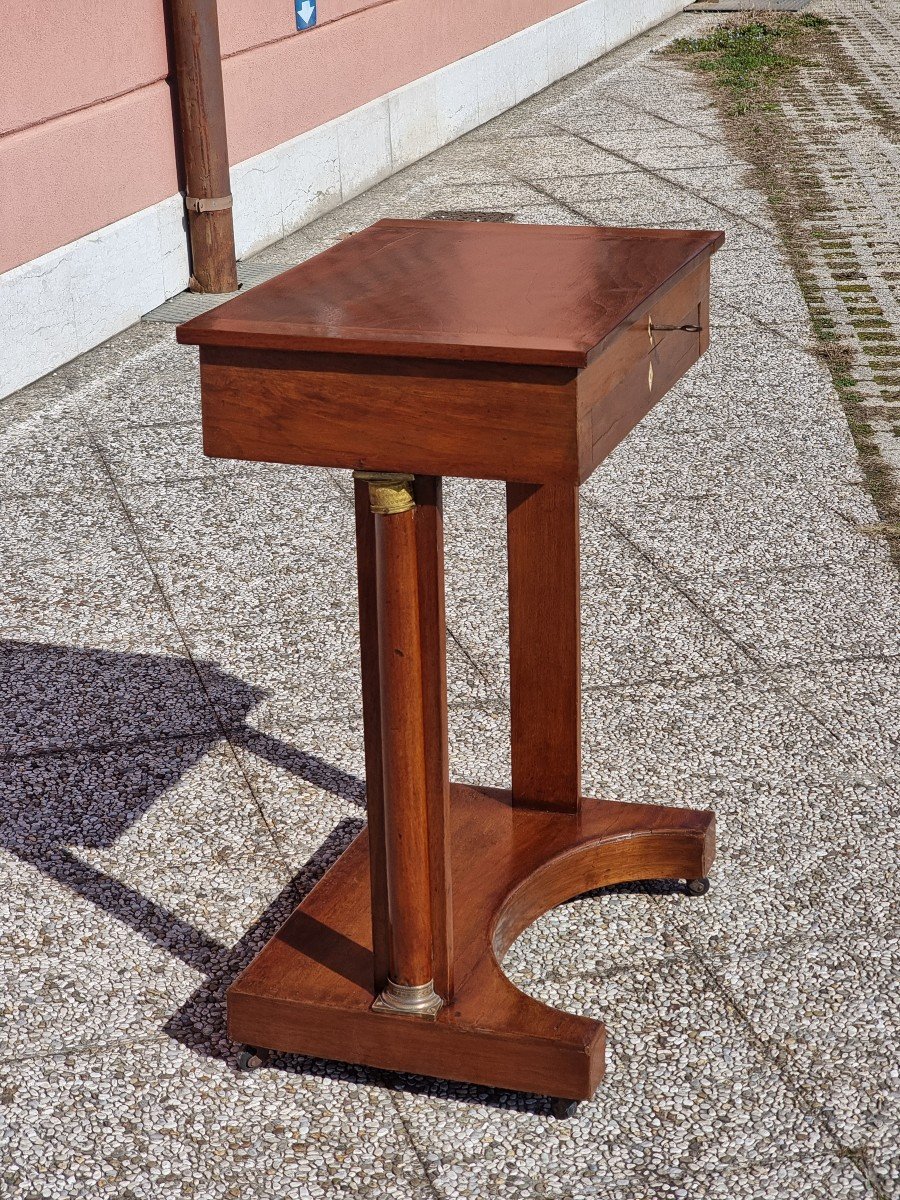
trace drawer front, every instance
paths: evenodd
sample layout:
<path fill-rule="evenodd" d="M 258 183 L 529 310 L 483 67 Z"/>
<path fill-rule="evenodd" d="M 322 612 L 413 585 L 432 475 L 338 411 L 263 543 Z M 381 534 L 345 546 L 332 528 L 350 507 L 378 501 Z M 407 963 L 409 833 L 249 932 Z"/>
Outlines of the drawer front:
<path fill-rule="evenodd" d="M 709 345 L 709 261 L 669 291 L 620 337 L 620 348 L 611 347 L 605 357 L 582 372 L 579 378 L 579 450 L 580 478 L 582 483 L 614 448 L 701 356 Z"/>

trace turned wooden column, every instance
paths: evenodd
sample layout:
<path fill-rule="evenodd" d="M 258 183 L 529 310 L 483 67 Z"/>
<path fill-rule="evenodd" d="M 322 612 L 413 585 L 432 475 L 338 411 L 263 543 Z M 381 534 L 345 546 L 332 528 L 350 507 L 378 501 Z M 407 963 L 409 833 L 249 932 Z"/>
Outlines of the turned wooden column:
<path fill-rule="evenodd" d="M 373 873 L 379 866 L 384 870 L 386 895 L 388 978 L 373 1007 L 386 1011 L 433 1016 L 443 1003 L 434 988 L 434 961 L 429 851 L 427 770 L 414 479 L 413 475 L 360 472 L 354 478 L 367 484 L 375 528 L 375 569 L 381 738 L 383 855 L 380 863 L 372 863 Z"/>

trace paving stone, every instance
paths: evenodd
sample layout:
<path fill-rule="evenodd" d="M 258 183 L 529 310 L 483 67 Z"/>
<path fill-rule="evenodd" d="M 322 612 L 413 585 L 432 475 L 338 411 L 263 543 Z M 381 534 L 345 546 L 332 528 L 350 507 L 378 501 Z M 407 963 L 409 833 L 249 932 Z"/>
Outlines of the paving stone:
<path fill-rule="evenodd" d="M 0 427 L 0 492 L 5 508 L 15 506 L 15 498 L 37 494 L 45 496 L 93 488 L 104 479 L 103 465 L 88 438 L 79 415 L 70 408 L 61 415 L 42 405 L 34 411 Z"/>
<path fill-rule="evenodd" d="M 108 372 L 100 373 L 80 395 L 80 405 L 85 420 L 90 427 L 185 423 L 197 423 L 200 413 L 200 387 L 196 348 L 176 344 L 174 327 L 170 324 L 144 323 L 144 327 L 159 331 L 140 352 L 117 360 Z"/>
<path fill-rule="evenodd" d="M 875 773 L 840 744 L 833 734 L 800 706 L 764 671 L 700 679 L 649 683 L 590 690 L 584 702 L 584 757 L 588 792 L 616 799 L 679 804 L 710 808 L 713 796 L 728 796 L 730 788 L 752 782 L 756 787 L 783 789 L 805 787 L 818 778 L 817 764 L 824 761 L 842 777 L 876 780 Z"/>
<path fill-rule="evenodd" d="M 575 209 L 564 204 L 548 201 L 547 203 L 531 206 L 522 205 L 515 210 L 515 220 L 519 223 L 532 224 L 565 225 L 575 226 L 582 225 L 588 225 L 592 223 L 588 218 Z"/>
<path fill-rule="evenodd" d="M 835 562 L 764 572 L 695 573 L 682 579 L 683 587 L 703 612 L 740 644 L 751 649 L 760 661 L 773 665 L 789 665 L 806 661 L 823 661 L 833 657 L 896 655 L 900 650 L 900 629 L 896 616 L 900 589 L 895 568 L 883 547 L 878 561 Z"/>
<path fill-rule="evenodd" d="M 795 283 L 791 280 L 761 280 L 746 278 L 740 283 L 732 283 L 725 286 L 716 278 L 711 289 L 711 305 L 723 297 L 731 305 L 753 315 L 762 315 L 767 323 L 776 325 L 795 324 L 811 329 L 807 307 Z"/>
<path fill-rule="evenodd" d="M 731 287 L 743 285 L 749 276 L 760 281 L 774 280 L 786 287 L 792 287 L 800 295 L 799 285 L 793 278 L 785 249 L 777 245 L 767 245 L 765 249 L 736 251 L 727 240 L 714 257 L 711 268 L 713 279 L 722 286 L 723 295 L 727 298 Z"/>
<path fill-rule="evenodd" d="M 99 384 L 113 374 L 122 364 L 126 364 L 165 343 L 173 340 L 172 330 L 156 324 L 139 321 L 107 341 L 36 381 L 11 397 L 4 399 L 2 407 L 4 417 L 11 412 L 21 416 L 22 405 L 31 409 L 44 406 L 55 401 L 74 402 L 87 391 L 94 392 Z"/>
<path fill-rule="evenodd" d="M 184 738 L 20 759 L 0 765 L 5 820 L 1 845 L 23 865 L 9 865 L 9 877 L 20 885 L 4 901 L 15 939 L 2 952 L 7 981 L 23 970 L 16 987 L 9 990 L 6 1053 L 51 1049 L 148 1032 L 170 1014 L 173 1004 L 186 1000 L 207 968 L 262 912 L 288 876 L 275 842 L 247 788 L 237 762 L 215 733 L 203 738 Z M 58 912 L 60 892 L 70 899 Z"/>
<path fill-rule="evenodd" d="M 579 974 L 577 965 L 568 967 L 567 984 L 561 991 L 551 977 L 535 995 L 606 1020 L 610 1042 L 608 1076 L 593 1101 L 581 1105 L 575 1119 L 563 1124 L 540 1123 L 546 1101 L 431 1081 L 422 1082 L 414 1097 L 400 1096 L 400 1108 L 415 1140 L 427 1148 L 426 1162 L 439 1193 L 446 1196 L 521 1195 L 528 1181 L 557 1177 L 560 1195 L 601 1196 L 609 1183 L 624 1189 L 624 1195 L 640 1196 L 645 1179 L 680 1168 L 707 1177 L 732 1166 L 732 1148 L 740 1143 L 747 1158 L 796 1157 L 801 1146 L 810 1154 L 823 1149 L 814 1121 L 798 1108 L 771 1065 L 744 1038 L 740 1026 L 706 976 L 688 961 L 671 958 L 637 963 L 635 969 Z M 555 964 L 568 947 L 557 942 L 549 926 L 542 941 L 544 963 Z M 764 1090 L 772 1120 L 763 1128 L 749 1119 L 749 1111 Z"/>
<path fill-rule="evenodd" d="M 0 642 L 0 757 L 145 741 L 160 736 L 181 736 L 218 729 L 217 718 L 195 667 L 186 655 L 174 653 L 142 653 L 12 640 Z M 212 675 L 219 692 L 227 693 L 232 723 L 235 712 L 243 714 L 252 708 L 259 693 L 246 682 L 220 672 Z"/>
<path fill-rule="evenodd" d="M 307 228 L 297 230 L 288 236 L 264 249 L 254 256 L 253 262 L 262 264 L 273 263 L 292 265 L 297 265 L 312 256 L 319 251 L 314 240 L 310 235 Z"/>
<path fill-rule="evenodd" d="M 249 463 L 231 459 L 205 457 L 202 447 L 202 432 L 199 423 L 189 422 L 163 423 L 149 425 L 103 428 L 96 431 L 96 439 L 105 460 L 114 473 L 121 492 L 130 496 L 130 487 L 212 479 L 217 477 L 240 475 L 252 483 L 258 480 L 264 485 L 283 479 L 289 483 L 296 470 L 289 466 L 265 463 Z"/>
<path fill-rule="evenodd" d="M 513 143 L 482 144 L 490 147 L 492 158 L 518 178 L 529 180 L 540 179 L 548 174 L 552 177 L 573 175 L 578 176 L 606 175 L 632 171 L 637 168 L 619 157 L 592 145 L 583 138 L 557 130 L 553 135 L 518 139 Z"/>
<path fill-rule="evenodd" d="M 792 694 L 846 746 L 868 762 L 882 776 L 900 784 L 900 658 L 852 659 L 816 665 L 804 665 L 777 672 L 772 676 Z"/>
<path fill-rule="evenodd" d="M 624 210 L 629 206 L 637 212 L 652 211 L 655 217 L 651 224 L 683 222 L 695 225 L 706 219 L 708 229 L 727 228 L 728 220 L 742 222 L 751 217 L 759 225 L 759 215 L 755 212 L 748 212 L 746 205 L 730 214 L 727 210 L 729 189 L 724 187 L 714 189 L 714 195 L 708 198 L 692 184 L 693 177 L 679 172 L 673 180 L 653 175 L 641 175 L 641 188 L 637 189 L 629 171 L 615 174 L 597 174 L 586 176 L 550 175 L 540 182 L 554 196 L 584 210 L 604 206 L 612 210 Z"/>
<path fill-rule="evenodd" d="M 365 773 L 362 723 L 359 718 L 335 719 L 306 724 L 272 717 L 271 726 L 231 739 L 247 780 L 293 866 L 301 866 L 306 856 L 343 824 L 347 840 L 359 831 L 365 800 Z M 475 707 L 453 707 L 449 713 L 449 751 L 451 780 L 504 788 L 510 787 L 508 714 Z"/>
<path fill-rule="evenodd" d="M 587 494 L 583 499 L 581 527 L 582 565 L 582 645 L 583 685 L 588 688 L 641 679 L 685 677 L 735 671 L 747 662 L 742 652 L 698 612 L 622 538 L 610 526 Z M 455 635 L 504 697 L 508 697 L 508 626 L 503 492 L 495 484 L 455 484 L 447 490 L 446 508 L 448 616 Z"/>
<path fill-rule="evenodd" d="M 453 211 L 494 212 L 516 211 L 523 206 L 531 206 L 545 203 L 546 196 L 524 181 L 505 183 L 464 184 L 446 188 L 439 183 L 435 187 L 423 182 L 416 193 L 416 203 L 420 210 L 447 208 Z"/>
<path fill-rule="evenodd" d="M 292 483 L 261 483 L 249 478 L 219 478 L 209 481 L 143 488 L 131 498 L 136 525 L 177 619 L 186 630 L 302 616 L 309 611 L 325 611 L 345 593 L 355 570 L 352 509 L 330 482 L 327 472 L 296 468 Z"/>
<path fill-rule="evenodd" d="M 0 906 L 12 932 L 0 953 L 0 1007 L 2 1022 L 0 1071 L 17 1061 L 115 1042 L 125 1047 L 132 1041 L 155 1036 L 181 1004 L 186 1003 L 205 978 L 205 965 L 222 951 L 216 942 L 135 893 L 85 866 L 70 851 L 44 851 L 40 867 L 15 859 L 4 850 L 4 896 Z M 66 894 L 65 912 L 60 913 L 60 893 Z"/>
<path fill-rule="evenodd" d="M 56 496 L 27 495 L 14 497 L 4 506 L 6 518 L 0 530 L 0 557 L 11 566 L 45 562 L 74 563 L 94 556 L 100 550 L 109 555 L 124 558 L 135 549 L 135 538 L 126 516 L 117 503 L 114 490 L 107 479 L 100 477 L 90 491 L 69 492 Z"/>
<path fill-rule="evenodd" d="M 182 651 L 183 643 L 147 563 L 136 549 L 128 553 L 109 553 L 102 539 L 84 539 L 92 553 L 82 552 L 72 561 L 62 558 L 18 564 L 6 562 L 6 586 L 0 590 L 0 637 L 7 641 L 30 643 L 39 646 L 49 644 L 116 650 Z"/>
<path fill-rule="evenodd" d="M 870 1141 L 865 1161 L 867 1165 L 871 1164 L 871 1174 L 883 1193 L 889 1196 L 894 1195 L 900 1187 L 900 1155 L 896 1130 L 892 1125 L 886 1124 L 875 1131 Z"/>
<path fill-rule="evenodd" d="M 826 942 L 801 940 L 738 957 L 710 959 L 710 970 L 737 1003 L 759 1039 L 774 1056 L 789 1062 L 793 1078 L 846 1149 L 866 1155 L 870 1141 L 882 1130 L 899 1131 L 891 1100 L 897 1089 L 896 1041 L 900 1030 L 900 1011 L 894 974 L 897 957 L 896 939 L 871 933 L 853 936 L 848 932 Z"/>
<path fill-rule="evenodd" d="M 525 137 L 552 135 L 558 131 L 558 126 L 553 120 L 537 115 L 526 104 L 518 106 L 516 111 L 511 110 L 472 130 L 467 136 L 467 140 L 476 144 L 483 141 L 516 140 Z"/>
<path fill-rule="evenodd" d="M 833 459 L 831 447 L 812 444 L 803 427 L 793 431 L 789 421 L 774 428 L 749 428 L 737 421 L 731 422 L 724 413 L 716 424 L 707 420 L 701 404 L 681 401 L 681 393 L 669 395 L 655 411 L 660 418 L 637 427 L 602 465 L 581 492 L 613 511 L 620 495 L 639 489 L 651 500 L 701 500 L 723 495 L 727 488 L 783 484 L 794 490 L 799 487 L 831 500 L 836 508 L 849 501 L 843 482 L 821 472 Z M 853 495 L 859 502 L 853 511 L 860 524 L 875 519 L 870 499 L 858 485 Z"/>
<path fill-rule="evenodd" d="M 7 1185 L 23 1196 L 32 1195 L 35 1182 L 61 1196 L 88 1196 L 100 1190 L 152 1200 L 162 1195 L 193 1200 L 202 1179 L 203 1195 L 243 1198 L 267 1194 L 296 1197 L 324 1197 L 360 1189 L 362 1194 L 392 1200 L 433 1196 L 416 1153 L 409 1144 L 389 1093 L 359 1072 L 323 1074 L 315 1064 L 293 1072 L 269 1070 L 239 1075 L 230 1063 L 203 1059 L 171 1041 L 155 1040 L 126 1047 L 113 1046 L 54 1059 L 37 1058 L 2 1069 L 3 1091 L 12 1132 Z M 183 1096 L 191 1094 L 194 1102 L 184 1108 Z"/>
<path fill-rule="evenodd" d="M 191 651 L 208 695 L 227 727 L 237 718 L 239 724 L 246 718 L 255 728 L 311 723 L 336 717 L 336 698 L 340 698 L 344 716 L 361 717 L 362 705 L 359 654 L 358 617 L 355 594 L 340 598 L 340 606 L 324 613 L 308 613 L 305 619 L 196 631 L 190 636 Z M 447 646 L 448 701 L 450 705 L 494 707 L 498 700 L 471 660 L 451 636 Z M 252 711 L 242 712 L 246 695 L 254 696 Z"/>
<path fill-rule="evenodd" d="M 646 1175 L 639 1185 L 646 1190 L 635 1192 L 635 1200 L 650 1195 L 659 1200 L 684 1200 L 701 1188 L 711 1198 L 726 1200 L 744 1196 L 757 1200 L 772 1196 L 801 1197 L 805 1200 L 830 1200 L 834 1197 L 871 1197 L 875 1194 L 856 1164 L 845 1159 L 824 1155 L 790 1159 L 782 1158 L 766 1162 L 755 1161 L 725 1167 L 710 1178 L 702 1169 L 660 1167 L 658 1172 Z"/>
<path fill-rule="evenodd" d="M 622 151 L 635 163 L 651 171 L 667 173 L 685 169 L 692 173 L 683 181 L 690 187 L 703 187 L 707 178 L 705 173 L 708 168 L 714 171 L 713 179 L 723 179 L 722 171 L 729 180 L 735 174 L 740 182 L 749 182 L 746 178 L 747 166 L 735 163 L 735 157 L 732 150 L 718 142 L 695 135 L 691 144 L 682 145 L 677 142 L 660 145 L 656 140 L 635 142 Z"/>
<path fill-rule="evenodd" d="M 780 946 L 826 944 L 852 937 L 883 939 L 895 933 L 898 896 L 892 863 L 900 849 L 895 832 L 898 796 L 870 772 L 825 767 L 790 785 L 769 781 L 709 781 L 706 805 L 716 811 L 718 855 L 712 874 L 713 889 L 699 903 L 676 892 L 667 901 L 673 909 L 672 917 L 700 954 L 728 953 L 738 958 Z"/>
<path fill-rule="evenodd" d="M 632 135 L 638 131 L 646 134 L 647 143 L 653 143 L 657 134 L 688 133 L 696 131 L 721 136 L 717 113 L 710 107 L 687 113 L 682 109 L 677 112 L 653 112 L 640 105 L 626 103 L 617 86 L 611 91 L 599 92 L 593 96 L 581 96 L 549 109 L 550 118 L 572 132 L 583 133 L 590 136 L 597 128 L 605 132 L 626 131 Z"/>
<path fill-rule="evenodd" d="M 659 562 L 672 567 L 681 578 L 717 576 L 741 570 L 756 573 L 840 562 L 881 565 L 882 553 L 877 543 L 841 518 L 810 502 L 809 492 L 801 483 L 724 480 L 718 489 L 712 483 L 700 494 L 658 499 L 642 495 L 634 480 L 630 490 L 604 506 L 611 519 L 626 531 L 631 539 Z"/>
<path fill-rule="evenodd" d="M 624 156 L 637 162 L 639 152 L 645 150 L 650 154 L 663 153 L 668 150 L 692 151 L 701 154 L 706 153 L 727 164 L 734 164 L 734 154 L 727 151 L 713 138 L 706 136 L 703 132 L 657 122 L 651 138 L 639 122 L 636 127 L 616 130 L 608 129 L 599 124 L 584 133 L 584 137 L 599 147 Z"/>
<path fill-rule="evenodd" d="M 614 587 L 598 580 L 591 596 L 585 598 L 582 608 L 583 635 L 582 652 L 583 688 L 590 689 L 654 679 L 676 679 L 738 671 L 747 665 L 747 659 L 741 649 L 689 604 L 679 592 L 658 578 L 637 573 L 625 586 Z"/>

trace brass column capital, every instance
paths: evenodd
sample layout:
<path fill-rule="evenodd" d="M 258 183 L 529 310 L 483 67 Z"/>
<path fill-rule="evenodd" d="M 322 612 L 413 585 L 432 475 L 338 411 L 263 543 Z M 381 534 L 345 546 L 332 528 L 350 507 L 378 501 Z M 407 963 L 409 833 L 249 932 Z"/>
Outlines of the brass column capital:
<path fill-rule="evenodd" d="M 371 511 L 377 515 L 392 515 L 412 510 L 416 507 L 414 495 L 414 474 L 404 473 L 356 471 L 352 474 L 355 480 L 368 484 Z"/>

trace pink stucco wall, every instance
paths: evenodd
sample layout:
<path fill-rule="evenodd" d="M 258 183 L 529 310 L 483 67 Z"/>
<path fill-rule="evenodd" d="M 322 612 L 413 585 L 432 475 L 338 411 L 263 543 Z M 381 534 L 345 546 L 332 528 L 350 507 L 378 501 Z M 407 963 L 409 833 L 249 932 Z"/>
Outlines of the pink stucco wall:
<path fill-rule="evenodd" d="M 172 195 L 177 184 L 162 0 L 42 0 L 41 5 L 16 5 L 6 19 L 0 46 L 0 271 L 4 271 Z M 231 161 L 246 159 L 393 89 L 573 5 L 578 0 L 481 0 L 476 20 L 459 18 L 460 7 L 443 0 L 319 0 L 319 26 L 298 35 L 291 0 L 218 0 Z"/>

